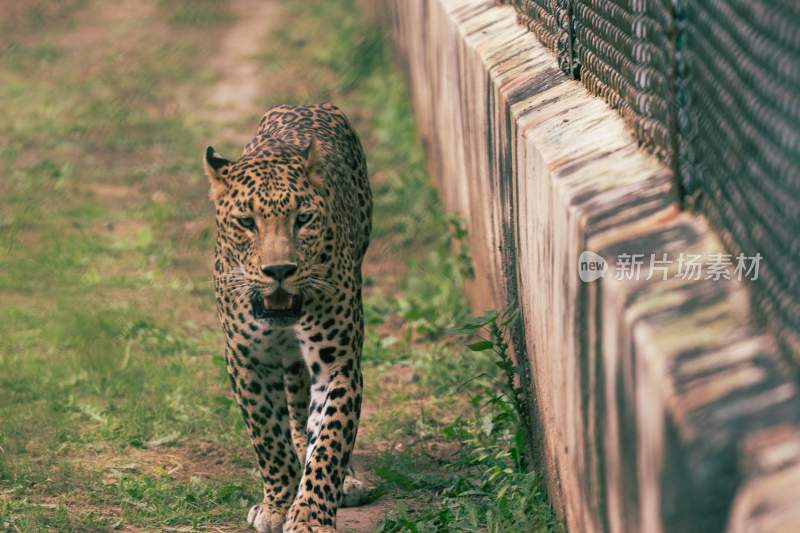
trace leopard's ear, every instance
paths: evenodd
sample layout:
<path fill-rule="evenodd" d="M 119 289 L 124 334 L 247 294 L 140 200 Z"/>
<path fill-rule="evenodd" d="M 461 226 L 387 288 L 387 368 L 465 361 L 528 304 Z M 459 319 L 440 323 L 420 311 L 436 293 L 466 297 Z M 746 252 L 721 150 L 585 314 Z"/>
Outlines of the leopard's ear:
<path fill-rule="evenodd" d="M 306 161 L 307 176 L 314 186 L 321 191 L 325 190 L 324 184 L 323 163 L 322 159 L 324 155 L 321 149 L 320 144 L 316 137 L 312 136 L 306 148 L 301 152 Z"/>
<path fill-rule="evenodd" d="M 232 162 L 220 156 L 215 151 L 212 146 L 208 146 L 205 153 L 204 162 L 204 170 L 209 180 L 210 188 L 210 197 L 212 201 L 216 201 L 224 194 L 228 187 L 227 179 Z"/>

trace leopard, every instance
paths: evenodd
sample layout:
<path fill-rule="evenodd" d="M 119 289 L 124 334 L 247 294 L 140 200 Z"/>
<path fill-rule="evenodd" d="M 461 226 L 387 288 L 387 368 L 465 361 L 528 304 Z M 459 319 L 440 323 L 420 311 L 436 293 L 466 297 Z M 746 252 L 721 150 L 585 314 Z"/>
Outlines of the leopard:
<path fill-rule="evenodd" d="M 362 300 L 362 263 L 369 244 L 372 222 L 372 198 L 363 146 L 347 116 L 331 103 L 308 105 L 279 105 L 269 108 L 260 120 L 255 135 L 235 161 L 227 159 L 208 146 L 203 161 L 216 218 L 213 276 L 217 314 L 223 330 L 225 361 L 232 391 L 241 412 L 263 482 L 263 501 L 251 507 L 246 520 L 257 532 L 324 533 L 336 531 L 336 513 L 344 498 L 361 410 L 363 383 L 361 360 L 364 337 L 364 316 Z"/>

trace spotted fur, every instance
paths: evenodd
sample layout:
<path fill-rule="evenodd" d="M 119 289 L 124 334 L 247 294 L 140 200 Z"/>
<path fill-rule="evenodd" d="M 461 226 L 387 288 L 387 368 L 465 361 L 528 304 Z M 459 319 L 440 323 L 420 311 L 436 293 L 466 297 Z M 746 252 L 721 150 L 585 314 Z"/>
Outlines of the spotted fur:
<path fill-rule="evenodd" d="M 335 532 L 336 510 L 342 498 L 343 481 L 356 437 L 362 397 L 360 359 L 363 341 L 362 281 L 361 268 L 371 229 L 371 197 L 365 159 L 358 137 L 341 111 L 329 104 L 305 106 L 276 106 L 263 116 L 256 134 L 237 161 L 227 161 L 209 147 L 204 163 L 216 212 L 217 235 L 214 270 L 217 309 L 226 341 L 226 361 L 231 383 L 257 456 L 264 487 L 264 501 L 252 508 L 247 520 L 260 532 Z M 283 268 L 282 277 L 275 275 L 275 266 Z"/>

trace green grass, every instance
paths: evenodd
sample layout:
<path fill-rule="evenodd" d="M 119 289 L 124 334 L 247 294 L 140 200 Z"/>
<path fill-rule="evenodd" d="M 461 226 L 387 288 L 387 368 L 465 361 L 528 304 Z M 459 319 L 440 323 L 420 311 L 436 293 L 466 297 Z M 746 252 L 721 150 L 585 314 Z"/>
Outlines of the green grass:
<path fill-rule="evenodd" d="M 6 116 L 0 123 L 0 376 L 0 528 L 24 531 L 103 531 L 113 528 L 241 528 L 247 507 L 260 497 L 240 416 L 228 391 L 207 262 L 213 241 L 212 216 L 198 162 L 204 146 L 216 140 L 217 131 L 196 110 L 216 75 L 209 61 L 232 17 L 224 0 L 183 1 L 155 0 L 136 17 L 112 17 L 98 29 L 89 23 L 103 8 L 102 2 L 37 0 L 4 22 L 0 46 L 0 95 Z M 273 103 L 332 100 L 349 114 L 366 145 L 375 201 L 373 252 L 385 258 L 370 266 L 365 302 L 368 325 L 364 357 L 367 399 L 379 408 L 364 424 L 359 443 L 370 453 L 379 493 L 399 503 L 380 525 L 380 531 L 516 531 L 514 523 L 539 531 L 559 530 L 536 475 L 526 473 L 518 462 L 513 405 L 503 399 L 504 375 L 493 352 L 466 350 L 467 336 L 454 330 L 469 314 L 461 285 L 472 273 L 460 221 L 444 214 L 428 176 L 405 86 L 379 30 L 363 23 L 354 0 L 284 2 L 285 19 L 263 44 L 264 108 Z M 206 465 L 202 459 L 215 452 L 221 462 Z M 71 39 L 85 29 L 91 38 Z M 401 444 L 402 452 L 380 453 Z"/>
<path fill-rule="evenodd" d="M 74 3 L 70 24 L 49 11 L 57 8 L 45 2 L 19 14 L 23 23 L 3 37 L 11 42 L 0 55 L 0 93 L 6 117 L 0 125 L 1 202 L 0 207 L 0 516 L 0 522 L 23 531 L 103 531 L 120 520 L 129 525 L 208 524 L 242 517 L 240 500 L 253 501 L 259 492 L 253 483 L 216 479 L 180 481 L 133 469 L 107 484 L 100 479 L 108 467 L 97 457 L 123 457 L 133 449 L 154 450 L 191 449 L 198 443 L 246 449 L 237 407 L 229 396 L 220 351 L 220 338 L 208 317 L 212 294 L 207 271 L 180 269 L 181 259 L 208 252 L 208 239 L 183 229 L 188 220 L 210 227 L 204 182 L 195 168 L 205 131 L 174 110 L 174 103 L 187 94 L 195 94 L 212 76 L 198 51 L 209 53 L 214 49 L 198 26 L 208 27 L 211 6 L 225 14 L 225 3 L 210 2 L 187 28 L 187 8 L 177 2 L 160 2 L 145 20 L 114 19 L 104 31 L 94 29 L 100 44 L 74 44 L 62 35 L 80 31 L 80 23 L 101 7 L 93 2 Z M 37 26 L 26 22 L 32 16 L 51 30 L 37 33 Z M 180 26 L 180 39 L 166 39 L 174 25 Z M 223 26 L 228 18 L 214 15 L 215 24 Z M 110 198 L 103 187 L 117 187 Z"/>

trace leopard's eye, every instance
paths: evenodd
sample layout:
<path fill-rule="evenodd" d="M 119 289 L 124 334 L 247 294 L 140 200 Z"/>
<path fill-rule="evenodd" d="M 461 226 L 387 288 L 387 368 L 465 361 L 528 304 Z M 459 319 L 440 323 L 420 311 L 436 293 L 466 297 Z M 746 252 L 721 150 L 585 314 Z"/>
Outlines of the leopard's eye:
<path fill-rule="evenodd" d="M 314 216 L 310 213 L 299 213 L 296 218 L 296 223 L 297 227 L 301 227 L 308 223 L 312 218 Z"/>
<path fill-rule="evenodd" d="M 253 230 L 256 226 L 255 219 L 252 217 L 237 217 L 237 220 L 241 226 L 249 230 Z"/>

